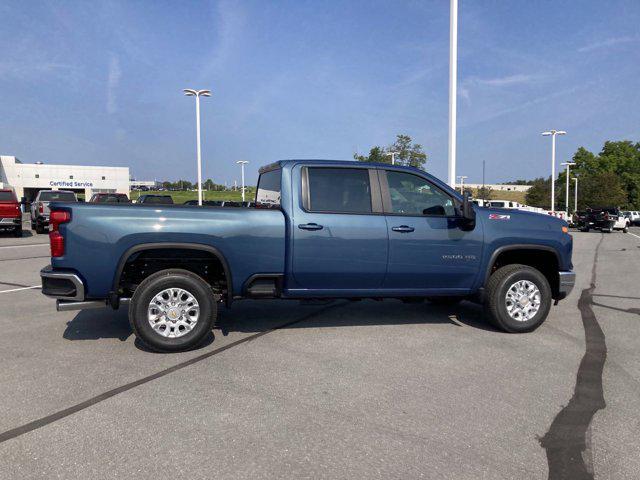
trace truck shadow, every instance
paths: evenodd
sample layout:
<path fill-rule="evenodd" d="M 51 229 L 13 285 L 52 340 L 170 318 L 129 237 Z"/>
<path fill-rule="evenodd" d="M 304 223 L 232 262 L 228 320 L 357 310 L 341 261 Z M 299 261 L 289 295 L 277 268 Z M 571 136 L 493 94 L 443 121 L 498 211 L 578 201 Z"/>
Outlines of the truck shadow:
<path fill-rule="evenodd" d="M 257 333 L 279 328 L 294 329 L 303 328 L 353 327 L 405 325 L 412 324 L 443 324 L 458 328 L 467 327 L 491 331 L 496 330 L 484 321 L 481 306 L 468 302 L 453 306 L 432 305 L 427 302 L 411 304 L 404 304 L 397 300 L 347 302 L 343 300 L 332 301 L 302 302 L 278 300 L 246 300 L 235 304 L 231 309 L 221 308 L 212 335 L 200 348 L 214 342 L 214 335 L 219 333 L 225 336 L 232 332 L 249 333 Z M 72 341 L 83 340 L 116 339 L 126 342 L 132 334 L 126 310 L 115 311 L 106 308 L 80 311 L 69 321 L 62 337 Z M 316 316 L 296 323 L 297 318 L 305 317 L 316 311 L 320 313 Z M 136 347 L 147 350 L 140 342 L 136 341 Z M 320 311 L 333 304 L 336 308 L 329 309 L 325 312 Z"/>

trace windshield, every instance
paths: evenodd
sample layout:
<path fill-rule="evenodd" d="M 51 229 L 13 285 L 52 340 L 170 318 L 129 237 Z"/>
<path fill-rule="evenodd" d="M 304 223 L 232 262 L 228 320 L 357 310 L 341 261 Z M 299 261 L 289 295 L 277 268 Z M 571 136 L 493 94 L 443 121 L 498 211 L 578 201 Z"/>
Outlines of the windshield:
<path fill-rule="evenodd" d="M 77 201 L 74 193 L 70 192 L 50 191 L 44 191 L 40 193 L 40 201 L 45 201 L 52 202 L 56 201 L 67 202 L 75 202 Z"/>
<path fill-rule="evenodd" d="M 6 191 L 0 191 L 0 201 L 6 202 L 8 201 L 12 202 L 16 200 L 15 199 L 13 193 L 14 192 Z"/>

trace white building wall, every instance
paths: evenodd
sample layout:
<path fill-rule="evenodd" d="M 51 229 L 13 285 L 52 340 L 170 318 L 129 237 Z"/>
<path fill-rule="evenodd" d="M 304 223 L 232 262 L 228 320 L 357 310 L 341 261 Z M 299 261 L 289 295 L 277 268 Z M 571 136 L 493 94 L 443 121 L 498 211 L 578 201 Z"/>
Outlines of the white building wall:
<path fill-rule="evenodd" d="M 531 187 L 531 185 L 517 185 L 495 184 L 485 184 L 485 188 L 486 187 L 490 188 L 495 191 L 510 191 L 527 192 Z M 482 188 L 484 184 L 471 184 L 465 183 L 464 186 L 475 189 Z"/>
<path fill-rule="evenodd" d="M 129 167 L 111 167 L 68 165 L 26 164 L 22 163 L 14 156 L 0 156 L 0 182 L 14 188 L 18 197 L 24 196 L 24 188 L 51 189 L 66 189 L 83 190 L 87 199 L 93 192 L 108 191 L 129 194 Z"/>

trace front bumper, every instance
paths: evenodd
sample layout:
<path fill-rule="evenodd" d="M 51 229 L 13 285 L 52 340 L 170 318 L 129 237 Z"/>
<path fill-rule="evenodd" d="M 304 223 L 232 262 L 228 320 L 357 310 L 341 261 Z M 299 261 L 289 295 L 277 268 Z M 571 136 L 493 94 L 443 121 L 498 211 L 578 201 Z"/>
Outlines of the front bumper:
<path fill-rule="evenodd" d="M 576 274 L 572 271 L 560 271 L 559 274 L 559 294 L 558 299 L 563 299 L 567 297 L 571 292 L 575 284 Z"/>

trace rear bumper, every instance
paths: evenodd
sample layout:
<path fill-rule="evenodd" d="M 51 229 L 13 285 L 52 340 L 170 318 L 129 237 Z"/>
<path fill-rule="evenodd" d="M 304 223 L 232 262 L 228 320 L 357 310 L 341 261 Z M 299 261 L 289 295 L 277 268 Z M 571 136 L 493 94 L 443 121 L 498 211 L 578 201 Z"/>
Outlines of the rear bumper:
<path fill-rule="evenodd" d="M 559 294 L 558 299 L 563 299 L 567 297 L 571 292 L 575 284 L 576 274 L 572 271 L 560 271 L 559 274 Z"/>
<path fill-rule="evenodd" d="M 76 301 L 83 301 L 85 297 L 85 288 L 83 283 L 79 276 L 72 272 L 60 271 L 54 270 L 50 265 L 41 269 L 40 273 L 42 284 L 42 293 L 49 297 L 63 300 Z"/>
<path fill-rule="evenodd" d="M 13 227 L 20 226 L 22 222 L 21 218 L 5 217 L 0 217 L 0 227 Z"/>

